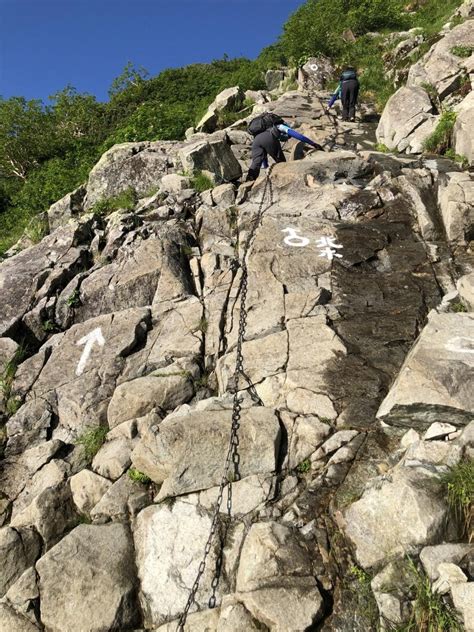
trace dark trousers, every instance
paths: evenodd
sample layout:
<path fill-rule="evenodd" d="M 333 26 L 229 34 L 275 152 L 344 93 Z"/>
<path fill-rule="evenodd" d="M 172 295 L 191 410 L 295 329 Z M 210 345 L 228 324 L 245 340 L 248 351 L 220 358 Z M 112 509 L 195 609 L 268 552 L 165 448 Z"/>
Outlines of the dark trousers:
<path fill-rule="evenodd" d="M 359 90 L 359 83 L 357 79 L 350 79 L 342 82 L 341 100 L 342 104 L 342 120 L 353 120 L 355 117 L 355 111 Z"/>
<path fill-rule="evenodd" d="M 278 139 L 273 133 L 271 129 L 269 129 L 257 135 L 253 140 L 251 152 L 252 160 L 247 177 L 247 181 L 254 180 L 258 177 L 261 167 L 268 154 L 277 162 L 285 162 L 286 160 L 280 143 Z"/>

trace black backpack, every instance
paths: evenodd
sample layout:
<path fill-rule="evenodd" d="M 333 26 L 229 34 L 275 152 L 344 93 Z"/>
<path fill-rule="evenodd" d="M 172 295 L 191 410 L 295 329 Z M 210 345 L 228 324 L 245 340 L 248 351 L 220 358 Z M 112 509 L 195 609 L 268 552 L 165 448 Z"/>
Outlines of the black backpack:
<path fill-rule="evenodd" d="M 355 70 L 353 69 L 348 69 L 344 71 L 343 71 L 340 78 L 341 81 L 345 81 L 353 79 L 357 79 L 357 75 Z"/>
<path fill-rule="evenodd" d="M 279 116 L 273 113 L 266 112 L 251 120 L 247 128 L 249 134 L 255 136 L 268 129 L 274 126 L 274 125 L 283 124 L 284 120 Z"/>

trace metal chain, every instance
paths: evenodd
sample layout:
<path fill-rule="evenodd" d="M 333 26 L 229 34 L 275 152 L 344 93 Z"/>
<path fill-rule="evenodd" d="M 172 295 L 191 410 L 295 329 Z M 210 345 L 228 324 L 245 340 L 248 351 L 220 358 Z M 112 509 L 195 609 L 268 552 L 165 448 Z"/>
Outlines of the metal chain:
<path fill-rule="evenodd" d="M 201 579 L 206 567 L 207 560 L 218 528 L 220 532 L 220 547 L 216 562 L 215 572 L 211 584 L 212 593 L 209 602 L 209 608 L 215 608 L 217 600 L 216 596 L 223 562 L 223 552 L 232 511 L 232 488 L 231 483 L 240 480 L 239 467 L 240 463 L 239 444 L 239 431 L 241 419 L 241 400 L 238 395 L 238 387 L 239 375 L 246 377 L 244 371 L 242 347 L 246 329 L 247 320 L 246 303 L 248 288 L 248 272 L 246 259 L 264 212 L 273 205 L 273 192 L 270 177 L 273 165 L 267 171 L 264 189 L 256 216 L 246 242 L 240 266 L 242 271 L 239 285 L 240 301 L 240 309 L 239 326 L 236 350 L 236 360 L 234 374 L 234 389 L 230 439 L 223 472 L 211 524 L 210 532 L 204 548 L 203 558 L 199 565 L 197 574 L 189 595 L 186 605 L 178 621 L 177 632 L 184 632 L 187 618 L 190 609 L 194 603 Z M 227 491 L 227 520 L 223 529 L 221 524 L 220 511 L 225 491 Z M 264 208 L 267 189 L 270 193 L 268 206 Z M 233 468 L 232 474 L 230 473 L 231 461 Z"/>

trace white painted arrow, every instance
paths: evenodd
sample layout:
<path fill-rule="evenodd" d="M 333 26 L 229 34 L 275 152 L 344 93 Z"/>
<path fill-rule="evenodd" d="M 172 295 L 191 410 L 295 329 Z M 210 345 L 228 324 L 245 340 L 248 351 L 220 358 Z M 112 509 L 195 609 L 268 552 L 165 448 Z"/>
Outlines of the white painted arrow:
<path fill-rule="evenodd" d="M 100 346 L 104 346 L 105 340 L 102 334 L 101 328 L 96 328 L 88 334 L 79 340 L 76 344 L 79 346 L 85 345 L 84 349 L 77 367 L 76 371 L 76 375 L 80 376 L 83 372 L 93 347 L 96 342 Z"/>

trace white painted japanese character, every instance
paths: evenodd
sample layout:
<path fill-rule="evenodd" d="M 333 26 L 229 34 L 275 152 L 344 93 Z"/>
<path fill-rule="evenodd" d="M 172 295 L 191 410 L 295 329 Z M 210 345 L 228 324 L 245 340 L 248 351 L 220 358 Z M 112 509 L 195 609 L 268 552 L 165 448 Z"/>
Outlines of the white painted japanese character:
<path fill-rule="evenodd" d="M 287 227 L 280 232 L 287 232 L 288 234 L 284 239 L 284 243 L 289 246 L 296 247 L 303 247 L 307 246 L 310 242 L 308 238 L 298 235 L 296 230 L 292 228 Z"/>
<path fill-rule="evenodd" d="M 327 257 L 330 262 L 334 257 L 342 258 L 341 254 L 337 253 L 335 249 L 338 249 L 344 247 L 340 244 L 335 244 L 335 238 L 331 237 L 321 237 L 317 243 L 317 245 L 321 250 L 319 257 Z"/>

